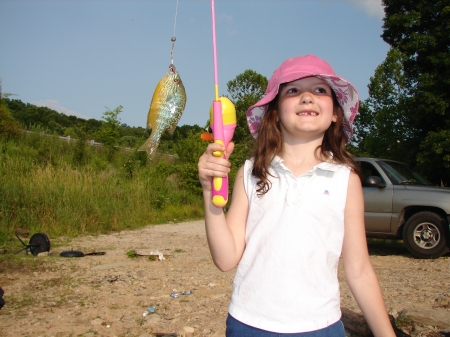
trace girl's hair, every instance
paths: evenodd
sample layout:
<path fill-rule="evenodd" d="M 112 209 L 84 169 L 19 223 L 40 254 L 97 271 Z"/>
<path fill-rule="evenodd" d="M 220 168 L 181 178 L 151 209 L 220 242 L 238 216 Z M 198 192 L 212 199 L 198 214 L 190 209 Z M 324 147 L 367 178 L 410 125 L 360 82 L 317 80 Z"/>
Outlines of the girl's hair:
<path fill-rule="evenodd" d="M 254 159 L 252 175 L 258 179 L 257 186 L 257 194 L 260 198 L 271 189 L 271 184 L 268 178 L 269 173 L 268 168 L 270 164 L 276 155 L 280 154 L 283 148 L 283 137 L 278 119 L 278 94 L 268 105 L 267 110 L 261 122 L 252 155 Z M 344 149 L 347 142 L 347 137 L 343 127 L 344 120 L 342 107 L 339 104 L 335 93 L 332 89 L 333 107 L 333 112 L 337 118 L 325 132 L 322 143 L 323 144 L 318 146 L 315 154 L 316 158 L 325 158 L 329 157 L 329 153 L 332 153 L 334 162 L 346 165 L 360 176 L 360 170 L 359 166 L 354 160 L 354 156 Z M 281 91 L 283 84 L 282 84 L 279 91 Z M 321 155 L 317 155 L 319 150 Z"/>

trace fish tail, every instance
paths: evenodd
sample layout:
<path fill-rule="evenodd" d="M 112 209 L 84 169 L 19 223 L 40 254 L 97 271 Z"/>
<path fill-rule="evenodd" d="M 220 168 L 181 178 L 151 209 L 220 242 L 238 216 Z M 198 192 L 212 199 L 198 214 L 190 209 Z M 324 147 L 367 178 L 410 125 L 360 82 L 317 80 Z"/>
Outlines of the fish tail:
<path fill-rule="evenodd" d="M 146 151 L 148 154 L 150 159 L 152 159 L 155 157 L 157 146 L 158 148 L 159 143 L 159 139 L 156 139 L 152 137 L 149 137 L 142 146 L 138 148 L 138 151 Z"/>

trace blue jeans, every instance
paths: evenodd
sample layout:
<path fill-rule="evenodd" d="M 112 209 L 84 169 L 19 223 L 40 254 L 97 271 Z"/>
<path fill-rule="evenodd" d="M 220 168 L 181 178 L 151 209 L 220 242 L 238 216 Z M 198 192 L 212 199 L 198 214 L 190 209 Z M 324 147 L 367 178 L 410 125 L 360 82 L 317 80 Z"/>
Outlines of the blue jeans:
<path fill-rule="evenodd" d="M 325 328 L 318 330 L 309 332 L 297 333 L 276 333 L 263 330 L 247 325 L 237 320 L 229 314 L 226 321 L 226 337 L 346 337 L 345 332 L 343 324 L 340 320 L 333 324 Z"/>

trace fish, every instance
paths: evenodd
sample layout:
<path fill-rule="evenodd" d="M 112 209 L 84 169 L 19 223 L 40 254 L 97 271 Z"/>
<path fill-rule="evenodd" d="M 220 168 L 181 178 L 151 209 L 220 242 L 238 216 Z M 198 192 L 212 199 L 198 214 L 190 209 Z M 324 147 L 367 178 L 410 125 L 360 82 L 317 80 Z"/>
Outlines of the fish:
<path fill-rule="evenodd" d="M 169 64 L 169 70 L 163 78 L 159 81 L 153 94 L 147 118 L 147 128 L 152 130 L 150 135 L 143 145 L 137 151 L 146 151 L 150 159 L 154 158 L 161 137 L 166 130 L 172 136 L 177 124 L 180 119 L 185 108 L 187 98 L 185 88 L 178 72 L 173 64 Z"/>

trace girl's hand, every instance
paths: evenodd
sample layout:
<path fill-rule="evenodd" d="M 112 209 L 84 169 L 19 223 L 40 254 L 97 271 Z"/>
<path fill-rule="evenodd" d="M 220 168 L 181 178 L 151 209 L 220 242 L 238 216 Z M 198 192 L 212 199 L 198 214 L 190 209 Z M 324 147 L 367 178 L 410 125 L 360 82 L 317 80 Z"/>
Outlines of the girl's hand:
<path fill-rule="evenodd" d="M 212 152 L 219 151 L 223 151 L 225 150 L 224 146 L 214 143 L 209 144 L 204 153 L 200 158 L 198 164 L 199 179 L 201 184 L 204 191 L 211 191 L 211 177 L 226 177 L 230 171 L 231 164 L 228 160 L 221 157 L 215 157 Z M 234 143 L 230 142 L 226 150 L 226 157 L 229 158 L 234 148 Z"/>

